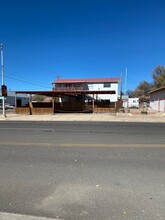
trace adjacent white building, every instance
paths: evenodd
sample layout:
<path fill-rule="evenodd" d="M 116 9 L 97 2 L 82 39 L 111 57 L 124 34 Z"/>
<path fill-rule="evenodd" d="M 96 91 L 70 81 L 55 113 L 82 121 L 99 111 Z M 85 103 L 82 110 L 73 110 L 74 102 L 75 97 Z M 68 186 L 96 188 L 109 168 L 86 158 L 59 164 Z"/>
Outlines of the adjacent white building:
<path fill-rule="evenodd" d="M 130 98 L 127 96 L 122 96 L 123 106 L 125 108 L 139 108 L 139 98 Z"/>
<path fill-rule="evenodd" d="M 150 107 L 155 110 L 161 112 L 165 112 L 165 86 L 163 87 L 162 87 L 158 89 L 156 89 L 150 92 Z"/>

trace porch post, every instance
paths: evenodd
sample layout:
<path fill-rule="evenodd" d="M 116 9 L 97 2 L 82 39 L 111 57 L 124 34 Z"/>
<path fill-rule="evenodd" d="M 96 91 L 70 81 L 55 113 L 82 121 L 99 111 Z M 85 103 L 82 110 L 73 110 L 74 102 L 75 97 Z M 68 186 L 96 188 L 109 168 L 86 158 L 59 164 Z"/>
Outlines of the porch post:
<path fill-rule="evenodd" d="M 54 115 L 54 95 L 52 98 L 52 111 Z"/>
<path fill-rule="evenodd" d="M 93 98 L 92 102 L 93 112 L 94 114 L 94 95 L 93 93 Z"/>
<path fill-rule="evenodd" d="M 15 92 L 15 108 L 17 108 L 17 94 Z"/>
<path fill-rule="evenodd" d="M 29 102 L 31 102 L 31 94 L 29 94 Z"/>

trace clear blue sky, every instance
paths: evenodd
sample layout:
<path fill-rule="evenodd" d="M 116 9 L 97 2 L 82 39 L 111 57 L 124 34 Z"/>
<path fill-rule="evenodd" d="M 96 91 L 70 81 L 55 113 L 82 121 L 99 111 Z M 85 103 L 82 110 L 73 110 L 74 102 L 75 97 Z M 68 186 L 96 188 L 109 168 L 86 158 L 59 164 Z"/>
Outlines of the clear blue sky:
<path fill-rule="evenodd" d="M 51 87 L 51 82 L 55 80 L 58 74 L 63 78 L 104 77 L 120 77 L 121 72 L 124 75 L 126 67 L 128 68 L 128 74 L 126 90 L 133 90 L 140 82 L 144 80 L 152 82 L 151 72 L 156 66 L 165 64 L 165 0 L 0 0 L 0 42 L 4 46 L 5 84 L 12 90 L 49 90 Z"/>

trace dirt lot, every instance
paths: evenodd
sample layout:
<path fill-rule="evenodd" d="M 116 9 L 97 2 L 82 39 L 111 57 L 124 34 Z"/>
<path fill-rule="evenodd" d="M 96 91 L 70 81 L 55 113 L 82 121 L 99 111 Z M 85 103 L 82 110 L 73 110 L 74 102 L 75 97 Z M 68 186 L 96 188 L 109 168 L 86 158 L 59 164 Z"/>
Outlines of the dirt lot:
<path fill-rule="evenodd" d="M 31 121 L 110 121 L 117 121 L 136 122 L 160 122 L 165 123 L 165 112 L 156 112 L 150 109 L 147 109 L 147 115 L 145 114 L 141 114 L 141 109 L 131 109 L 130 111 L 126 111 L 125 113 L 122 112 L 114 114 L 115 113 L 91 113 L 87 114 L 83 113 L 60 113 L 52 115 L 20 115 L 13 113 L 6 113 L 6 118 L 4 118 L 1 114 L 0 116 L 0 120 L 4 120 Z"/>

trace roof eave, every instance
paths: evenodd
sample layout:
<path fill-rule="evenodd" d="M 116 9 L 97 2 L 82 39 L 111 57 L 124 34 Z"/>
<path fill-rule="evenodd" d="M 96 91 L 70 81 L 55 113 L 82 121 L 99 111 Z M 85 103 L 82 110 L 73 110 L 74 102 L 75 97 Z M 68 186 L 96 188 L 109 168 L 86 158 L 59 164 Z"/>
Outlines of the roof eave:
<path fill-rule="evenodd" d="M 163 86 L 163 87 L 155 89 L 149 92 L 148 93 L 148 94 L 152 94 L 152 93 L 160 91 L 164 89 L 165 89 L 165 86 Z"/>

